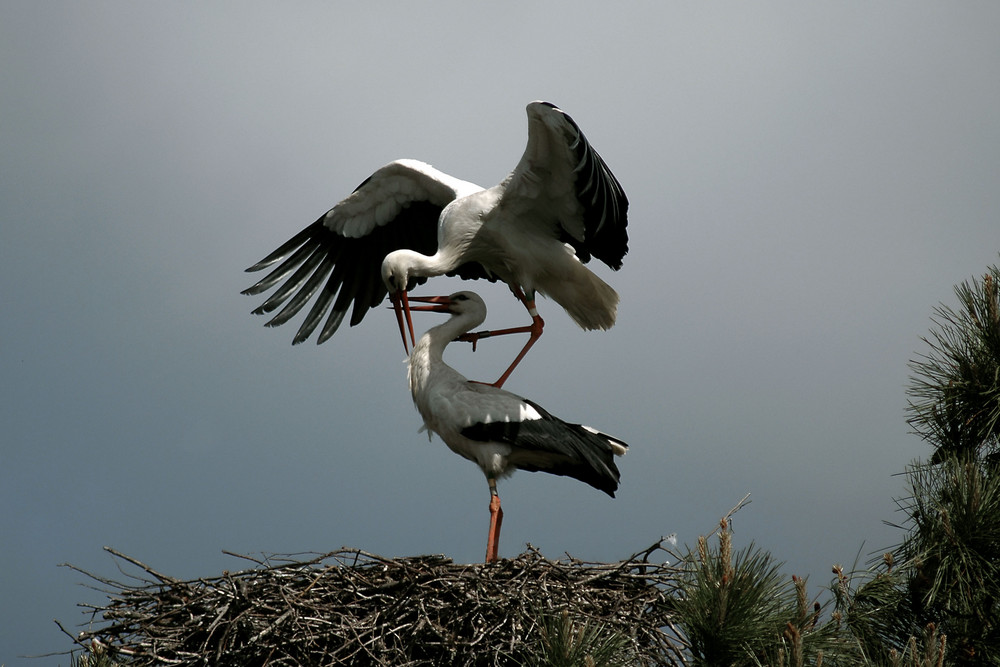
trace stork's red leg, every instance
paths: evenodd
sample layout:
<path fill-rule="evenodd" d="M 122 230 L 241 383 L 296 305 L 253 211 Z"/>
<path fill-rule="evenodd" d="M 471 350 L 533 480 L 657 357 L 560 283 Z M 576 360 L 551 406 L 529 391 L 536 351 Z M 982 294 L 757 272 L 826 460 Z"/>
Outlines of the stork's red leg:
<path fill-rule="evenodd" d="M 491 498 L 489 507 L 490 511 L 490 524 L 488 537 L 487 550 L 485 563 L 495 563 L 498 559 L 498 553 L 499 537 L 503 516 L 500 500 L 496 487 L 496 482 L 494 478 L 488 478 L 490 488 Z"/>
<path fill-rule="evenodd" d="M 479 339 L 500 335 L 519 333 L 529 333 L 529 339 L 511 364 L 497 381 L 492 384 L 496 387 L 502 387 L 513 371 L 541 335 L 544 327 L 544 320 L 538 315 L 533 298 L 527 298 L 520 288 L 512 288 L 512 292 L 525 306 L 532 318 L 532 324 L 527 326 L 498 330 L 469 333 L 458 337 L 459 341 L 469 341 L 473 343 L 474 348 Z"/>
<path fill-rule="evenodd" d="M 518 288 L 514 288 L 513 291 L 515 295 L 525 306 L 532 318 L 532 324 L 526 328 L 530 335 L 528 340 L 522 349 L 508 368 L 494 384 L 497 387 L 502 387 L 513 371 L 541 335 L 543 331 L 544 321 L 538 314 L 535 305 L 534 299 L 526 297 L 524 293 Z"/>
<path fill-rule="evenodd" d="M 496 387 L 502 387 L 513 371 L 540 336 L 544 325 L 544 321 L 539 316 L 535 315 L 533 325 L 528 328 L 531 334 L 528 341 L 508 368 L 494 384 L 492 385 Z"/>

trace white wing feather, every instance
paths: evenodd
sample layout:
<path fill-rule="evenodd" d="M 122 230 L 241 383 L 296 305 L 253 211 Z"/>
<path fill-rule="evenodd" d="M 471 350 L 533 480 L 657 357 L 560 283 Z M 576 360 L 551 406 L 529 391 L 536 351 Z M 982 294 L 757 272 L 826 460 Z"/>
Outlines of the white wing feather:
<path fill-rule="evenodd" d="M 560 225 L 577 240 L 583 242 L 585 235 L 582 206 L 575 194 L 576 169 L 578 165 L 570 149 L 580 138 L 579 132 L 566 118 L 562 111 L 547 104 L 532 101 L 526 108 L 528 119 L 528 141 L 521 159 L 504 184 L 503 205 L 516 214 L 512 218 L 517 221 L 554 232 L 556 226 Z"/>
<path fill-rule="evenodd" d="M 454 199 L 483 190 L 480 186 L 451 176 L 423 162 L 405 159 L 395 161 L 377 170 L 351 194 L 326 213 L 324 226 L 348 238 L 358 238 L 368 235 L 378 226 L 382 226 L 395 218 L 407 205 L 423 200 L 442 207 Z"/>

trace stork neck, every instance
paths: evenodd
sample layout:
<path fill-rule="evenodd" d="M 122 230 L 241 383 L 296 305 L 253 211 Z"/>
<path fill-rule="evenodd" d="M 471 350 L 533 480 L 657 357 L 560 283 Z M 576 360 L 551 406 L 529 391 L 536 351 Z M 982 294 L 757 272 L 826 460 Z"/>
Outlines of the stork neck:
<path fill-rule="evenodd" d="M 450 371 L 450 367 L 443 361 L 443 353 L 448 344 L 456 337 L 469 329 L 462 327 L 460 322 L 456 324 L 457 317 L 452 317 L 448 321 L 429 330 L 417 341 L 410 355 L 408 367 L 408 379 L 412 396 L 420 408 L 418 397 L 431 380 L 431 376 L 435 373 L 440 373 L 446 369 Z"/>
<path fill-rule="evenodd" d="M 420 339 L 414 349 L 415 353 L 419 350 L 433 361 L 441 361 L 444 350 L 451 341 L 482 323 L 485 318 L 478 314 L 469 312 L 453 316 L 447 321 L 428 330 Z"/>
<path fill-rule="evenodd" d="M 408 268 L 408 273 L 412 276 L 430 277 L 444 274 L 456 268 L 457 264 L 450 253 L 439 250 L 432 255 L 425 255 L 409 249 L 394 251 L 403 258 Z"/>
<path fill-rule="evenodd" d="M 408 366 L 408 377 L 411 393 L 426 421 L 427 415 L 419 397 L 432 381 L 432 377 L 444 378 L 450 376 L 453 380 L 466 381 L 463 377 L 443 361 L 443 353 L 448 344 L 461 335 L 482 324 L 486 317 L 486 310 L 479 297 L 473 295 L 480 305 L 472 304 L 461 312 L 455 313 L 446 321 L 430 329 L 418 340 L 411 353 Z"/>

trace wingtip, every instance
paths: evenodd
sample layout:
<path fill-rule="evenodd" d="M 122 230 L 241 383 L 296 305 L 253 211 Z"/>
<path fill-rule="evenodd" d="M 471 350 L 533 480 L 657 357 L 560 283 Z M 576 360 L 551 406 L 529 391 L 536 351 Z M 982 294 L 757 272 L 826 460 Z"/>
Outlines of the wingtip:
<path fill-rule="evenodd" d="M 269 266 L 275 262 L 271 261 L 269 262 L 265 260 L 262 260 L 247 268 L 243 271 L 249 273 L 250 273 L 259 271 Z"/>
<path fill-rule="evenodd" d="M 568 118 L 568 114 L 555 104 L 544 100 L 536 100 L 529 103 L 525 109 L 529 117 L 534 117 L 540 120 L 552 112 L 556 112 L 559 114 Z"/>
<path fill-rule="evenodd" d="M 270 283 L 266 278 L 239 292 L 244 295 L 252 296 L 260 294 L 268 290 L 274 284 Z"/>

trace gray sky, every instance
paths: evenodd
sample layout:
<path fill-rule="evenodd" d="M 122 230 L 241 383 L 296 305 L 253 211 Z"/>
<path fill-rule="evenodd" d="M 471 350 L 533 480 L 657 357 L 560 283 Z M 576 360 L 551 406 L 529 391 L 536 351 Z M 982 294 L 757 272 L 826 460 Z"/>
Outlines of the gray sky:
<path fill-rule="evenodd" d="M 547 332 L 506 386 L 568 420 L 590 424 L 630 442 L 617 500 L 570 479 L 521 472 L 499 486 L 506 514 L 500 555 L 514 556 L 530 541 L 548 555 L 617 560 L 672 532 L 691 545 L 748 491 L 753 502 L 734 519 L 738 544 L 754 541 L 818 588 L 829 581 L 830 566 L 891 546 L 900 534 L 889 527 L 906 463 L 929 452 L 904 424 L 909 360 L 921 351 L 934 305 L 952 301 L 952 287 L 998 261 L 1000 246 L 1000 8 L 994 3 L 579 3 L 415 3 L 59 3 L 38 1 L 0 4 L 0 277 L 2 281 L 0 451 L 0 663 L 21 665 L 18 655 L 70 648 L 51 620 L 83 621 L 75 603 L 102 600 L 60 562 L 114 576 L 107 544 L 178 578 L 211 575 L 239 565 L 220 551 L 283 553 L 357 547 L 389 556 L 442 553 L 465 563 L 484 557 L 488 490 L 478 468 L 424 437 L 407 391 L 402 353 L 390 311 L 378 311 L 323 345 L 290 346 L 294 326 L 268 330 L 249 311 L 260 302 L 238 294 L 253 281 L 243 270 L 325 211 L 380 165 L 407 156 L 488 187 L 503 178 L 524 151 L 527 101 L 545 98 L 572 114 L 629 194 L 631 250 L 620 273 L 598 270 L 622 295 L 618 326 L 606 333 L 582 333 L 552 302 L 539 302 Z M 450 351 L 449 362 L 470 377 L 493 380 L 521 341 L 486 341 L 474 355 L 468 345 Z M 502 286 L 480 284 L 493 328 L 527 323 L 523 310 Z M 458 282 L 435 278 L 421 293 L 454 292 Z M 442 316 L 422 315 L 417 325 L 427 329 Z"/>

